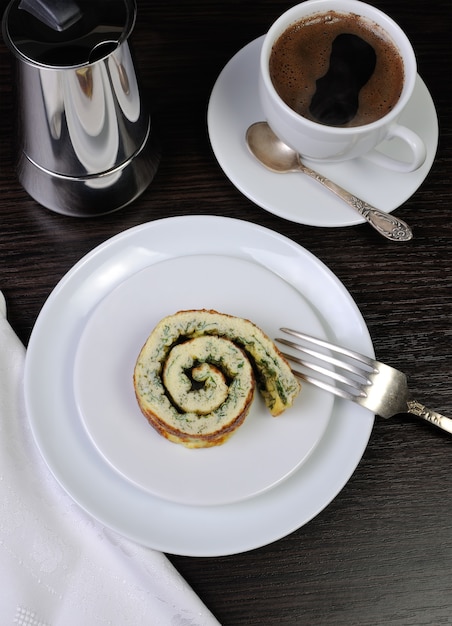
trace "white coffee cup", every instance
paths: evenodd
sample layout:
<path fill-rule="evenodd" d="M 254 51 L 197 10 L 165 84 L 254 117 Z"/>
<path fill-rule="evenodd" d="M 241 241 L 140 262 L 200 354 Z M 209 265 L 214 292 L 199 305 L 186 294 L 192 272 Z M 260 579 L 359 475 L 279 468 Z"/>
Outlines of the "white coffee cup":
<path fill-rule="evenodd" d="M 264 38 L 260 57 L 259 90 L 261 104 L 268 123 L 277 136 L 307 159 L 322 162 L 340 162 L 363 156 L 380 166 L 402 172 L 410 172 L 419 168 L 425 160 L 426 150 L 424 142 L 414 131 L 396 122 L 413 94 L 417 73 L 417 64 L 413 49 L 407 37 L 400 27 L 388 16 L 377 9 L 359 0 L 308 0 L 293 7 L 281 15 L 272 25 Z M 324 13 L 332 10 L 337 13 L 359 15 L 375 23 L 388 34 L 400 53 L 404 66 L 404 82 L 401 95 L 392 110 L 378 120 L 364 125 L 346 127 L 330 126 L 310 120 L 297 113 L 284 102 L 273 85 L 270 74 L 269 61 L 273 45 L 284 31 L 293 24 L 315 13 Z M 375 149 L 381 142 L 395 138 L 406 144 L 410 158 L 403 162 Z"/>

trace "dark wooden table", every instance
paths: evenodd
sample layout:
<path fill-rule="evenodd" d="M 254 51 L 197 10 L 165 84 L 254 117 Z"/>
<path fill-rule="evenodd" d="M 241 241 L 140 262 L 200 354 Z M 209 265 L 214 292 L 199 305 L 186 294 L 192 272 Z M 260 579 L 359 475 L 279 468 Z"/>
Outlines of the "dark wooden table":
<path fill-rule="evenodd" d="M 60 278 L 93 247 L 127 228 L 163 217 L 196 214 L 240 217 L 282 233 L 308 249 L 330 267 L 352 294 L 369 328 L 378 357 L 407 373 L 414 396 L 430 406 L 452 416 L 452 273 L 451 94 L 451 13 L 449 0 L 377 0 L 374 4 L 394 17 L 406 31 L 416 50 L 420 73 L 433 96 L 440 122 L 440 139 L 436 159 L 426 181 L 395 214 L 413 225 L 415 240 L 401 244 L 387 242 L 365 224 L 344 228 L 316 228 L 283 220 L 254 205 L 235 188 L 220 169 L 210 147 L 206 124 L 206 110 L 212 86 L 224 65 L 241 47 L 266 31 L 272 21 L 293 3 L 280 0 L 194 0 L 138 1 L 138 18 L 132 40 L 143 86 L 152 108 L 154 127 L 158 130 L 163 148 L 161 164 L 152 185 L 131 207 L 100 218 L 81 220 L 52 213 L 32 201 L 17 182 L 13 165 L 13 124 L 15 112 L 10 53 L 0 44 L 0 287 L 6 296 L 11 324 L 26 345 L 41 307 Z M 365 454 L 350 481 L 336 499 L 310 523 L 282 540 L 248 553 L 218 558 L 169 557 L 223 625 L 378 625 L 452 624 L 452 436 L 403 415 L 389 421 L 377 420 Z"/>

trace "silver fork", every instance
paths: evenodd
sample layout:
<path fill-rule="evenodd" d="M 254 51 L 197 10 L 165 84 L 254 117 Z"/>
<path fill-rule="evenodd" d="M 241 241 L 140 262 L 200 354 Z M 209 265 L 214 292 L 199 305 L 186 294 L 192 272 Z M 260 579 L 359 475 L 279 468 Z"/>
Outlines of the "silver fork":
<path fill-rule="evenodd" d="M 302 341 L 304 345 L 282 338 L 277 338 L 276 341 L 289 347 L 302 354 L 303 358 L 287 353 L 282 353 L 288 360 L 302 366 L 308 372 L 293 370 L 296 376 L 335 395 L 358 404 L 384 418 L 389 418 L 399 413 L 409 413 L 425 420 L 452 434 L 452 419 L 428 408 L 410 397 L 406 375 L 385 364 L 351 350 L 336 346 L 324 340 L 318 339 L 297 331 L 281 327 L 281 331 Z M 340 354 L 342 358 L 338 359 L 330 352 Z M 322 352 L 311 347 L 313 346 L 327 350 Z"/>

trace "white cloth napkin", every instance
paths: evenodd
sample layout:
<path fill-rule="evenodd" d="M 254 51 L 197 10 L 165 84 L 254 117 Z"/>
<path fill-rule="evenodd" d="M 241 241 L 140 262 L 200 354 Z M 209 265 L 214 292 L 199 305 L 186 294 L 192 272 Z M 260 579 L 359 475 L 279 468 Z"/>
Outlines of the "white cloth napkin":
<path fill-rule="evenodd" d="M 168 560 L 164 554 L 141 546 L 117 534 L 90 517 L 65 493 L 49 471 L 34 443 L 25 413 L 23 398 L 23 375 L 25 350 L 6 319 L 6 303 L 0 291 L 0 617 L 2 626 L 174 626 L 218 626 L 218 622 Z"/>

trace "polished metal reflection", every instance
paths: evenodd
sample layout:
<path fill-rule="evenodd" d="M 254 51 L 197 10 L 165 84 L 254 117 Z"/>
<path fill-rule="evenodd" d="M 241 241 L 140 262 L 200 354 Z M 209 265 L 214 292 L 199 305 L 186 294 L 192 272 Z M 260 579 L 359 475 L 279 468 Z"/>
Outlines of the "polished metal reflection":
<path fill-rule="evenodd" d="M 333 344 L 323 339 L 316 338 L 292 329 L 280 328 L 281 331 L 299 340 L 293 341 L 283 338 L 278 338 L 274 340 L 295 351 L 298 356 L 290 353 L 282 353 L 288 360 L 302 367 L 301 371 L 293 370 L 294 374 L 305 381 L 331 393 L 340 398 L 354 402 L 376 414 L 386 419 L 402 413 L 414 415 L 452 434 L 452 419 L 428 408 L 411 397 L 406 376 L 403 372 L 355 351 Z"/>
<path fill-rule="evenodd" d="M 46 207 L 64 214 L 79 216 L 93 216 L 114 211 L 129 203 L 142 193 L 154 177 L 158 164 L 158 155 L 149 113 L 141 96 L 127 38 L 133 20 L 128 19 L 127 30 L 119 40 L 108 38 L 97 42 L 89 54 L 89 61 L 65 67 L 59 64 L 58 56 L 61 46 L 56 49 L 52 64 L 28 58 L 11 37 L 9 43 L 17 56 L 18 114 L 19 127 L 18 177 L 29 194 Z M 4 34 L 9 37 L 8 15 L 4 17 Z"/>

